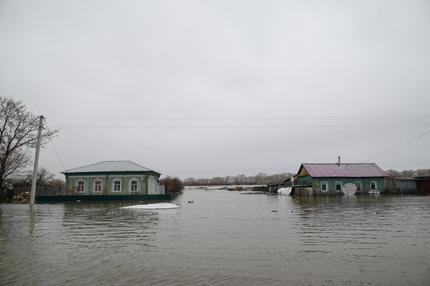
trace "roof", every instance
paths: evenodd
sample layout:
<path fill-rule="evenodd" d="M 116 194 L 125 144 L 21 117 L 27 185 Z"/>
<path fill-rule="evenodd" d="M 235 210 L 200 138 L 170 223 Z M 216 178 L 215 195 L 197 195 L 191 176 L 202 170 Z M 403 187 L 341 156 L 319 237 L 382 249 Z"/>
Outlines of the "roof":
<path fill-rule="evenodd" d="M 66 170 L 63 172 L 64 174 L 71 173 L 83 173 L 106 172 L 156 172 L 139 164 L 129 161 L 103 161 L 100 162 L 84 166 Z"/>
<path fill-rule="evenodd" d="M 430 176 L 418 176 L 414 178 L 416 179 L 415 180 L 423 181 L 430 180 Z"/>
<path fill-rule="evenodd" d="M 339 165 L 335 163 L 305 163 L 301 165 L 306 169 L 310 176 L 315 177 L 385 177 L 388 175 L 374 163 L 342 163 Z"/>

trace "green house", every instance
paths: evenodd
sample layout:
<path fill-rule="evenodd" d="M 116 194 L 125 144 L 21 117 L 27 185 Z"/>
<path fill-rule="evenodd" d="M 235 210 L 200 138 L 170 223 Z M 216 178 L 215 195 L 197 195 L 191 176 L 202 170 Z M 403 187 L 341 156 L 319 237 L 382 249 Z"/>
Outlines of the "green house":
<path fill-rule="evenodd" d="M 356 194 L 377 194 L 387 192 L 387 183 L 388 175 L 374 163 L 341 163 L 339 158 L 338 163 L 302 163 L 294 179 L 292 194 L 297 195 L 330 195 L 347 194 L 351 193 Z"/>
<path fill-rule="evenodd" d="M 159 178 L 161 174 L 155 171 L 130 161 L 105 161 L 68 170 L 62 172 L 66 178 L 66 194 L 69 195 L 155 195 L 163 194 L 164 190 L 163 186 L 159 185 Z"/>

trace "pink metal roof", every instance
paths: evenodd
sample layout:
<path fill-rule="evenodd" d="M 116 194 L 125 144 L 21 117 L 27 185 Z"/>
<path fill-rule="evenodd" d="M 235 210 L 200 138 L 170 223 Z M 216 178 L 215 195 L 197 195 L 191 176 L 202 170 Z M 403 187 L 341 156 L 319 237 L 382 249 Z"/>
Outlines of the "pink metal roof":
<path fill-rule="evenodd" d="M 312 177 L 384 177 L 388 175 L 374 163 L 341 163 L 339 166 L 335 163 L 304 163 L 302 165 Z"/>

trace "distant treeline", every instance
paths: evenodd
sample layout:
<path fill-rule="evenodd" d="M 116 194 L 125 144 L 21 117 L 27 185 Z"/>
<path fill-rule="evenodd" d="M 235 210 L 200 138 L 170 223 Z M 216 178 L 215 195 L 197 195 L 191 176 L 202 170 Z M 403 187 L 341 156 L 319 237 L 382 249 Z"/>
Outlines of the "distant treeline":
<path fill-rule="evenodd" d="M 259 173 L 259 174 L 252 176 L 241 175 L 233 176 L 220 177 L 204 178 L 188 178 L 184 180 L 184 185 L 190 186 L 197 185 L 265 185 L 269 184 L 282 182 L 294 175 L 290 173 L 283 173 L 279 174 L 269 175 L 263 173 Z"/>
<path fill-rule="evenodd" d="M 425 176 L 430 176 L 430 169 L 424 169 L 410 170 L 406 170 L 400 171 L 389 169 L 391 170 L 386 170 L 386 172 L 389 176 L 394 177 L 409 178 Z"/>

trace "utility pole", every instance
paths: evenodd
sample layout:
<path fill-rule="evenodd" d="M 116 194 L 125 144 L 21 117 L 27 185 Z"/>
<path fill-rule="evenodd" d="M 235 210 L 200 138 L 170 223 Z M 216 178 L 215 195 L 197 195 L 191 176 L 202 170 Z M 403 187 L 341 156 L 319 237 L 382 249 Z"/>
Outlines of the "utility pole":
<path fill-rule="evenodd" d="M 32 181 L 31 192 L 30 201 L 30 205 L 34 205 L 35 201 L 35 197 L 37 178 L 38 164 L 40 147 L 41 143 L 41 136 L 43 127 L 43 123 L 44 117 L 41 115 L 39 118 L 38 134 L 36 144 L 35 157 L 34 161 L 34 165 Z"/>

